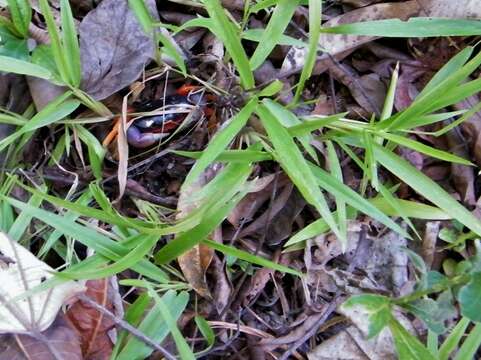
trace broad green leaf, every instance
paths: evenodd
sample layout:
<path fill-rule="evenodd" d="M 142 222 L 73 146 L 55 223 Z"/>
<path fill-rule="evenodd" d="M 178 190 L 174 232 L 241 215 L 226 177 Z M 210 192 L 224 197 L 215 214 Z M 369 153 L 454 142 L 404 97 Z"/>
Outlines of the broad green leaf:
<path fill-rule="evenodd" d="M 240 76 L 242 85 L 247 89 L 254 87 L 255 83 L 248 59 L 241 42 L 238 30 L 225 14 L 225 10 L 218 0 L 203 0 L 206 9 L 212 21 L 211 28 L 216 36 L 222 41 L 233 61 Z"/>
<path fill-rule="evenodd" d="M 466 317 L 475 322 L 481 322 L 481 312 L 479 311 L 481 306 L 481 272 L 476 272 L 471 274 L 470 281 L 459 290 L 458 299 L 460 304 L 461 310 L 462 315 Z"/>
<path fill-rule="evenodd" d="M 389 298 L 380 295 L 368 294 L 361 295 L 357 295 L 350 297 L 347 301 L 342 304 L 342 308 L 349 309 L 360 306 L 369 314 L 368 338 L 371 338 L 379 334 L 392 319 L 391 310 L 391 303 Z"/>
<path fill-rule="evenodd" d="M 299 0 L 279 0 L 275 8 L 264 32 L 263 32 L 256 49 L 250 60 L 250 66 L 253 71 L 263 64 L 265 60 L 279 42 L 282 35 L 289 24 L 299 3 Z"/>
<path fill-rule="evenodd" d="M 429 351 L 415 336 L 410 333 L 395 319 L 390 320 L 389 327 L 393 336 L 397 352 L 400 360 L 436 360 L 435 358 Z"/>
<path fill-rule="evenodd" d="M 429 329 L 437 334 L 443 334 L 447 329 L 445 325 L 445 321 L 456 316 L 456 310 L 452 302 L 452 296 L 449 291 L 441 294 L 436 301 L 430 298 L 419 299 L 415 301 L 403 305 L 403 307 L 421 319 Z"/>
<path fill-rule="evenodd" d="M 216 158 L 220 155 L 239 132 L 245 125 L 249 119 L 257 104 L 257 99 L 254 98 L 235 116 L 211 139 L 206 150 L 203 151 L 202 155 L 192 168 L 184 181 L 183 187 L 186 187 L 192 184 L 209 165 L 214 162 Z"/>
<path fill-rule="evenodd" d="M 256 110 L 260 117 L 263 125 L 274 147 L 275 157 L 309 204 L 313 205 L 335 234 L 341 239 L 342 236 L 330 211 L 326 200 L 317 183 L 317 181 L 307 162 L 285 127 L 284 128 L 263 103 Z"/>
<path fill-rule="evenodd" d="M 477 20 L 419 17 L 415 17 L 405 21 L 398 19 L 391 19 L 370 21 L 340 25 L 335 27 L 323 28 L 322 32 L 327 33 L 389 37 L 427 37 L 450 36 L 460 36 L 481 35 L 481 23 Z"/>
<path fill-rule="evenodd" d="M 396 155 L 390 151 L 374 143 L 374 150 L 375 156 L 378 162 L 420 194 L 458 221 L 477 234 L 481 234 L 481 223 L 475 216 L 453 198 L 435 182 L 425 175 L 420 172 L 405 160 Z"/>

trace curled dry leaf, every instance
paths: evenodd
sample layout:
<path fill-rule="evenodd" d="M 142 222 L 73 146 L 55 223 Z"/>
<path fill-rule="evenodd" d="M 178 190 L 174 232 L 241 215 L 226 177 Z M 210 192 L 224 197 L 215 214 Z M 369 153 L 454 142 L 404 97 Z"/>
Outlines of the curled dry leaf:
<path fill-rule="evenodd" d="M 84 359 L 94 359 L 96 360 L 109 359 L 113 348 L 113 344 L 108 333 L 114 326 L 114 322 L 92 307 L 79 299 L 67 312 L 67 316 L 79 333 L 81 338 L 81 348 Z M 87 289 L 85 295 L 111 312 L 114 312 L 113 300 L 115 295 L 109 279 L 101 279 L 97 280 L 90 280 L 86 282 Z"/>
<path fill-rule="evenodd" d="M 35 292 L 30 296 L 24 299 L 14 300 L 15 298 L 36 287 L 54 276 L 55 270 L 35 257 L 32 253 L 17 243 L 9 239 L 4 233 L 0 233 L 0 333 L 28 333 L 33 330 L 42 331 L 48 328 L 55 319 L 62 305 L 68 300 L 84 290 L 83 283 L 74 281 L 68 281 L 46 290 Z"/>
<path fill-rule="evenodd" d="M 27 335 L 6 335 L 0 336 L 0 360 L 25 359 L 45 360 L 58 359 L 81 360 L 82 356 L 77 332 L 75 331 L 65 319 L 63 314 L 60 313 L 57 317 L 52 325 L 45 331 L 35 336 Z"/>
<path fill-rule="evenodd" d="M 79 28 L 82 71 L 82 88 L 95 99 L 101 100 L 111 95 L 135 81 L 141 74 L 145 66 L 153 56 L 154 46 L 153 40 L 145 34 L 135 15 L 130 9 L 127 0 L 105 0 L 94 10 L 89 12 L 82 21 Z M 146 4 L 154 17 L 158 19 L 155 0 L 147 0 Z"/>
<path fill-rule="evenodd" d="M 196 292 L 201 296 L 205 298 L 211 299 L 212 296 L 206 281 L 205 274 L 208 267 L 212 259 L 214 253 L 212 249 L 204 245 L 200 244 L 195 246 L 183 254 L 178 259 L 179 265 L 186 279 Z M 208 182 L 209 174 L 208 176 L 209 168 L 190 186 L 186 188 L 184 188 L 179 197 L 178 206 L 179 213 L 178 217 L 181 218 L 185 216 L 198 206 L 197 202 L 192 201 L 192 196 L 200 191 L 204 185 Z"/>

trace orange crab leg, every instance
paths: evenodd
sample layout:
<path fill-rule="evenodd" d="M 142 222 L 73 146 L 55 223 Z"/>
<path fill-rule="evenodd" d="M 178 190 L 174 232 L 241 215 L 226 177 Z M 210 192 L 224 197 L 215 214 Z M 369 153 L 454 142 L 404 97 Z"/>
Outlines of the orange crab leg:
<path fill-rule="evenodd" d="M 178 95 L 185 96 L 189 95 L 189 93 L 193 91 L 198 90 L 201 88 L 200 86 L 183 84 L 180 88 L 179 87 L 176 91 Z"/>

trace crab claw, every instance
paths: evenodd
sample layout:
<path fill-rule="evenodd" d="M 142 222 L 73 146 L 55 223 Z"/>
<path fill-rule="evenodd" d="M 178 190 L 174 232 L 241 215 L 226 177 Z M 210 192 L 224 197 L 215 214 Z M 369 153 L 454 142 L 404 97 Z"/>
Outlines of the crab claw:
<path fill-rule="evenodd" d="M 163 138 L 170 134 L 164 133 L 154 133 L 148 132 L 142 133 L 137 127 L 132 125 L 127 130 L 127 140 L 130 145 L 137 148 L 145 148 L 153 145 L 158 142 Z"/>

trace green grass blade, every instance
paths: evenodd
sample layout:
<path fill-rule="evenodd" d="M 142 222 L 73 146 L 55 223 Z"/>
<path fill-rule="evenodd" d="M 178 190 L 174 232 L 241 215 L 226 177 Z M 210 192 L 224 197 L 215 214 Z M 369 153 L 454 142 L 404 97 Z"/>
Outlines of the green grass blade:
<path fill-rule="evenodd" d="M 232 58 L 240 75 L 242 85 L 247 89 L 254 87 L 255 83 L 253 74 L 250 68 L 249 61 L 242 45 L 238 31 L 238 30 L 228 18 L 225 13 L 224 7 L 220 4 L 219 0 L 203 0 L 206 8 L 212 21 L 212 29 L 217 37 L 221 40 Z"/>
<path fill-rule="evenodd" d="M 384 138 L 397 144 L 427 155 L 431 157 L 436 158 L 441 160 L 464 165 L 473 166 L 471 162 L 465 159 L 450 153 L 432 147 L 411 139 L 401 136 L 390 133 L 380 132 L 376 135 L 378 135 Z"/>
<path fill-rule="evenodd" d="M 149 293 L 155 300 L 162 318 L 166 324 L 174 340 L 181 359 L 184 360 L 195 360 L 195 357 L 192 351 L 179 329 L 177 325 L 177 319 L 171 314 L 171 310 L 167 304 L 158 296 L 156 291 L 149 286 Z M 189 299 L 189 296 L 187 292 L 181 292 L 178 296 L 186 305 Z"/>
<path fill-rule="evenodd" d="M 200 208 L 203 216 L 202 221 L 194 228 L 177 236 L 174 240 L 170 242 L 158 251 L 154 257 L 157 264 L 166 264 L 175 259 L 209 236 L 222 222 L 228 215 L 245 193 L 244 185 L 252 169 L 250 164 L 238 163 L 240 164 L 232 164 L 228 171 L 231 173 L 225 177 L 226 181 L 219 185 L 216 190 L 220 197 L 215 199 L 212 204 L 212 198 L 204 207 Z"/>
<path fill-rule="evenodd" d="M 393 37 L 427 37 L 450 36 L 460 36 L 481 35 L 481 23 L 477 20 L 452 19 L 444 18 L 414 17 L 406 21 L 398 19 L 391 19 L 370 21 L 347 24 L 322 29 L 322 32 L 327 33 L 344 34 L 370 36 Z"/>
<path fill-rule="evenodd" d="M 257 104 L 257 99 L 252 99 L 239 113 L 230 120 L 228 124 L 215 135 L 211 140 L 207 148 L 199 159 L 194 165 L 187 176 L 182 187 L 186 187 L 192 184 L 209 165 L 220 155 L 239 132 L 245 125 L 249 119 Z"/>
<path fill-rule="evenodd" d="M 313 174 L 306 160 L 285 127 L 284 128 L 263 103 L 256 110 L 269 137 L 274 147 L 275 152 L 274 156 L 304 197 L 309 204 L 313 205 L 335 234 L 341 239 L 342 236 L 330 211 L 325 198 L 317 183 L 316 179 Z"/>
<path fill-rule="evenodd" d="M 470 212 L 453 198 L 437 184 L 428 177 L 420 172 L 405 160 L 396 155 L 390 151 L 374 143 L 374 151 L 376 159 L 384 167 L 403 181 L 420 194 L 458 221 L 477 234 L 481 234 L 481 222 Z"/>
<path fill-rule="evenodd" d="M 29 25 L 31 21 L 32 13 L 32 9 L 30 5 L 28 0 L 8 0 L 7 2 L 11 17 L 14 25 L 16 29 L 24 38 L 28 38 L 29 30 Z"/>
<path fill-rule="evenodd" d="M 389 324 L 389 327 L 393 336 L 394 341 L 398 355 L 400 359 L 421 360 L 435 360 L 434 356 L 430 353 L 428 349 L 413 335 L 406 330 L 397 320 L 392 319 Z"/>
<path fill-rule="evenodd" d="M 71 80 L 69 74 L 67 63 L 63 47 L 62 48 L 61 38 L 48 2 L 47 0 L 39 0 L 40 8 L 45 20 L 50 38 L 51 47 L 53 55 L 57 68 L 59 74 L 63 82 L 67 84 L 71 84 Z"/>
<path fill-rule="evenodd" d="M 343 175 L 340 163 L 336 151 L 335 147 L 331 141 L 326 141 L 327 153 L 327 158 L 330 172 L 333 177 L 341 183 L 343 183 Z M 335 195 L 337 219 L 338 218 L 339 229 L 344 238 L 347 239 L 347 221 L 346 204 L 344 200 Z M 343 243 L 342 246 L 343 251 L 345 251 L 347 247 L 347 243 Z"/>
<path fill-rule="evenodd" d="M 66 68 L 67 68 L 70 80 L 70 84 L 74 87 L 79 87 L 81 80 L 81 72 L 80 51 L 77 33 L 71 8 L 68 0 L 61 0 L 61 15 L 63 48 L 65 55 Z"/>
<path fill-rule="evenodd" d="M 449 335 L 445 340 L 441 346 L 439 350 L 439 360 L 448 360 L 450 355 L 458 348 L 461 341 L 464 336 L 465 332 L 471 321 L 467 318 L 463 317 L 456 325 L 451 331 Z"/>
<path fill-rule="evenodd" d="M 461 347 L 454 358 L 454 360 L 470 360 L 474 358 L 481 344 L 481 323 L 476 323 L 476 324 L 467 337 L 464 341 Z"/>
<path fill-rule="evenodd" d="M 222 244 L 211 240 L 205 239 L 202 243 L 217 251 L 221 252 L 226 255 L 233 256 L 237 258 L 263 267 L 290 274 L 299 276 L 303 275 L 301 273 L 295 270 L 285 266 L 281 265 L 269 260 L 249 253 L 238 249 L 234 247 Z"/>
<path fill-rule="evenodd" d="M 0 55 L 0 71 L 8 73 L 12 73 L 36 77 L 51 81 L 58 84 L 58 82 L 53 74 L 47 69 L 41 66 L 34 64 L 30 62 L 21 60 L 6 56 Z"/>
<path fill-rule="evenodd" d="M 421 97 L 428 93 L 435 88 L 446 79 L 453 73 L 461 69 L 471 56 L 473 52 L 474 48 L 470 46 L 468 46 L 453 57 L 434 75 L 429 82 L 419 94 L 418 96 Z"/>
<path fill-rule="evenodd" d="M 307 80 L 311 75 L 316 61 L 319 44 L 319 40 L 321 31 L 321 24 L 322 0 L 309 0 L 309 45 L 304 67 L 301 73 L 299 82 L 298 82 L 293 102 L 295 105 L 299 100 Z"/>
<path fill-rule="evenodd" d="M 299 0 L 279 0 L 274 10 L 265 30 L 262 34 L 262 36 L 256 49 L 250 60 L 251 69 L 254 70 L 261 66 L 272 51 L 276 45 L 278 45 L 281 37 L 289 24 L 299 3 Z"/>
<path fill-rule="evenodd" d="M 319 167 L 312 164 L 311 167 L 312 172 L 316 178 L 317 183 L 328 192 L 341 199 L 354 208 L 384 224 L 391 229 L 404 236 L 409 238 L 409 235 L 400 226 L 378 209 L 371 203 L 353 190 Z"/>

